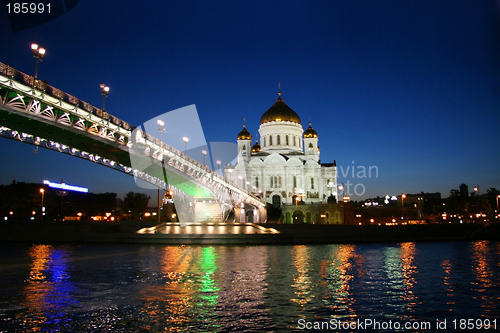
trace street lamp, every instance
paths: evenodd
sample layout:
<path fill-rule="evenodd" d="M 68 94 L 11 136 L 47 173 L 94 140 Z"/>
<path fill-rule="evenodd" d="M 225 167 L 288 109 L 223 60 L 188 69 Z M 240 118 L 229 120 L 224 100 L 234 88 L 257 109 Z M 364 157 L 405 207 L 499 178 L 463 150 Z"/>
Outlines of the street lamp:
<path fill-rule="evenodd" d="M 497 203 L 497 217 L 498 219 L 499 211 L 499 201 L 500 195 L 497 195 L 496 199 Z"/>
<path fill-rule="evenodd" d="M 163 126 L 164 126 L 164 122 L 161 120 L 157 120 L 157 124 L 159 125 L 158 132 L 159 130 L 159 137 L 160 141 L 162 141 L 161 137 L 162 133 L 166 132 Z"/>
<path fill-rule="evenodd" d="M 339 185 L 338 188 L 342 193 L 342 198 L 341 202 L 343 202 L 344 192 L 344 185 L 342 182 L 342 185 Z M 338 201 L 338 198 L 337 199 Z"/>
<path fill-rule="evenodd" d="M 207 154 L 207 151 L 206 150 L 202 150 L 202 153 L 204 157 L 204 163 L 202 164 L 206 165 L 205 162 L 205 158 Z"/>
<path fill-rule="evenodd" d="M 298 194 L 295 198 L 296 209 L 295 212 L 295 219 L 297 219 L 298 215 L 298 206 L 299 196 Z"/>
<path fill-rule="evenodd" d="M 479 190 L 479 186 L 478 184 L 475 188 L 474 186 L 474 191 L 477 192 L 478 197 L 480 194 Z"/>
<path fill-rule="evenodd" d="M 41 212 L 41 220 L 43 220 L 44 210 L 45 210 L 44 207 L 44 192 L 45 192 L 43 188 L 42 189 L 41 187 L 40 192 L 42 196 Z"/>
<path fill-rule="evenodd" d="M 185 153 L 186 155 L 187 147 L 187 143 L 189 142 L 189 138 L 187 137 L 183 137 L 183 141 L 185 142 Z"/>
<path fill-rule="evenodd" d="M 221 165 L 221 161 L 219 160 L 217 160 L 216 163 L 218 166 L 218 170 L 219 170 Z M 223 175 L 222 172 L 221 170 L 221 175 Z"/>
<path fill-rule="evenodd" d="M 159 223 L 161 222 L 161 218 L 160 214 L 161 214 L 160 206 L 161 198 L 161 190 L 159 186 L 158 189 L 158 198 L 157 217 L 157 222 Z M 160 143 L 161 145 L 161 136 L 164 131 L 165 133 L 164 124 L 165 124 L 161 119 L 157 120 L 157 124 L 159 125 L 158 132 L 159 130 L 159 135 Z"/>
<path fill-rule="evenodd" d="M 404 219 L 404 198 L 406 198 L 406 195 L 404 194 L 402 194 L 401 198 L 402 196 L 402 219 Z"/>
<path fill-rule="evenodd" d="M 100 89 L 103 96 L 103 105 L 102 109 L 104 112 L 105 108 L 105 99 L 107 96 L 109 92 L 110 88 L 103 83 L 100 84 Z"/>
<path fill-rule="evenodd" d="M 32 43 L 31 46 L 33 56 L 36 60 L 35 77 L 34 75 L 35 80 L 37 79 L 38 65 L 39 62 L 41 62 L 46 52 L 46 49 L 42 47 L 35 43 Z"/>

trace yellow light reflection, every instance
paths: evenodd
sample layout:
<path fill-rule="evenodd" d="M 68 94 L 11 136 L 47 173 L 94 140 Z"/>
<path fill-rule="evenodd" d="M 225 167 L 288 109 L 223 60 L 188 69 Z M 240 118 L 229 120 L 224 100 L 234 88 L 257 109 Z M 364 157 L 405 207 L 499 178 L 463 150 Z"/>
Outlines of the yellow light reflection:
<path fill-rule="evenodd" d="M 300 246 L 294 246 L 292 253 L 293 265 L 297 271 L 297 273 L 293 274 L 293 284 L 291 285 L 294 290 L 294 293 L 296 297 L 291 299 L 291 301 L 303 306 L 310 301 L 315 296 L 311 294 L 311 279 L 308 274 L 309 270 L 309 258 L 308 247 L 302 245 Z"/>
<path fill-rule="evenodd" d="M 449 298 L 446 304 L 450 305 L 450 309 L 454 308 L 451 306 L 455 304 L 453 300 L 454 293 L 453 284 L 450 282 L 450 278 L 452 274 L 452 265 L 450 260 L 444 260 L 441 264 L 442 267 L 444 271 L 443 281 L 445 285 L 447 288 L 447 295 Z"/>
<path fill-rule="evenodd" d="M 493 272 L 490 263 L 488 262 L 491 241 L 478 241 L 473 243 L 472 248 L 473 253 L 472 256 L 473 262 L 472 269 L 477 281 L 472 282 L 475 287 L 475 290 L 479 293 L 473 299 L 480 299 L 484 302 L 480 306 L 486 310 L 485 314 L 493 313 L 491 311 L 497 308 L 497 298 L 491 296 L 486 292 L 488 289 L 496 286 L 492 279 L 493 277 Z"/>
<path fill-rule="evenodd" d="M 319 282 L 330 292 L 323 299 L 324 304 L 335 310 L 336 318 L 346 318 L 355 317 L 356 313 L 352 306 L 354 302 L 350 288 L 350 283 L 354 276 L 352 272 L 353 267 L 351 261 L 356 256 L 354 245 L 331 245 L 331 249 L 330 258 L 320 262 L 320 275 L 323 279 Z"/>

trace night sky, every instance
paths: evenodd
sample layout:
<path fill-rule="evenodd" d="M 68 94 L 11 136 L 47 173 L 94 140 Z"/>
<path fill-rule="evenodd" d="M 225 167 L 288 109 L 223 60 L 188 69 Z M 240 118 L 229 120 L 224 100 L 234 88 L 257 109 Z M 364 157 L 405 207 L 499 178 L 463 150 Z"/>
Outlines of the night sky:
<path fill-rule="evenodd" d="M 98 107 L 103 105 L 98 83 L 103 82 L 111 87 L 106 103 L 106 111 L 136 126 L 162 113 L 195 103 L 207 142 L 235 142 L 246 118 L 246 126 L 255 139 L 262 115 L 277 99 L 279 82 L 284 101 L 300 115 L 305 130 L 309 121 L 318 133 L 322 163 L 338 162 L 339 183 L 362 184 L 353 200 L 389 194 L 439 192 L 445 197 L 462 183 L 480 187 L 482 194 L 490 187 L 500 188 L 499 126 L 500 122 L 500 1 L 373 0 L 363 1 L 213 1 L 101 1 L 83 1 L 64 15 L 48 23 L 13 34 L 5 10 L 0 10 L 0 61 L 28 74 L 34 75 L 35 64 L 29 45 L 34 41 L 48 50 L 38 72 L 39 79 Z M 45 179 L 87 187 L 93 192 L 117 192 L 121 197 L 128 191 L 147 192 L 135 185 L 133 177 L 74 157 L 41 149 L 34 155 L 32 146 L 0 138 L 1 169 L 0 184 L 10 184 L 15 176 L 16 181 L 41 182 Z M 378 167 L 378 176 L 372 172 L 371 178 L 359 178 L 357 172 L 370 166 Z M 166 131 L 171 126 L 178 128 L 184 124 L 165 124 Z"/>

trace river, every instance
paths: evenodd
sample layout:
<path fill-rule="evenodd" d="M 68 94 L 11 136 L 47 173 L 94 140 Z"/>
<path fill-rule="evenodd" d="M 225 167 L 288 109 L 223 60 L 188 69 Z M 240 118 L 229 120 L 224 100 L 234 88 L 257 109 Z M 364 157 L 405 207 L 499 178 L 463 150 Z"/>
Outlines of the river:
<path fill-rule="evenodd" d="M 381 244 L 289 246 L 168 246 L 154 245 L 34 244 L 0 243 L 0 332 L 226 332 L 355 331 L 359 329 L 377 331 L 433 331 L 439 329 L 490 328 L 500 328 L 500 243 L 489 241 L 465 242 L 450 242 L 387 243 Z"/>

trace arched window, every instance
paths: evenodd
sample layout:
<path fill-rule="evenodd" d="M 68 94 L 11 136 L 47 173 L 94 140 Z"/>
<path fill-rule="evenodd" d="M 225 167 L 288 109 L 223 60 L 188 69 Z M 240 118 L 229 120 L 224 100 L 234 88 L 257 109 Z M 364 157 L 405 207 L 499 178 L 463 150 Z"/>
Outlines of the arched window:
<path fill-rule="evenodd" d="M 289 144 L 289 136 L 287 135 L 286 134 L 285 141 L 286 139 L 285 143 L 288 147 Z"/>
<path fill-rule="evenodd" d="M 314 179 L 315 178 L 311 177 L 311 189 L 314 189 Z"/>
<path fill-rule="evenodd" d="M 258 175 L 255 179 L 255 183 L 257 188 L 259 187 L 259 179 Z"/>
<path fill-rule="evenodd" d="M 296 136 L 293 136 L 293 146 L 296 146 Z"/>
<path fill-rule="evenodd" d="M 269 145 L 272 146 L 273 144 L 272 136 L 273 135 L 269 136 Z"/>
<path fill-rule="evenodd" d="M 297 178 L 294 174 L 293 179 L 293 187 L 296 188 L 297 186 Z"/>
<path fill-rule="evenodd" d="M 310 152 L 314 151 L 313 150 L 313 144 L 311 143 L 310 142 L 308 147 Z"/>
<path fill-rule="evenodd" d="M 263 147 L 267 146 L 266 145 L 266 137 L 264 137 L 263 142 Z"/>
<path fill-rule="evenodd" d="M 277 138 L 277 145 L 280 145 L 281 144 L 280 135 L 278 135 Z"/>
<path fill-rule="evenodd" d="M 274 195 L 272 198 L 273 207 L 274 206 L 278 208 L 281 207 L 281 197 L 278 195 Z"/>

